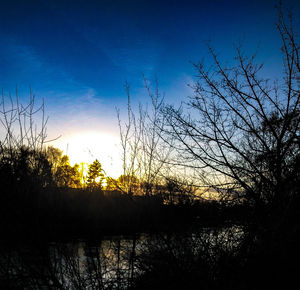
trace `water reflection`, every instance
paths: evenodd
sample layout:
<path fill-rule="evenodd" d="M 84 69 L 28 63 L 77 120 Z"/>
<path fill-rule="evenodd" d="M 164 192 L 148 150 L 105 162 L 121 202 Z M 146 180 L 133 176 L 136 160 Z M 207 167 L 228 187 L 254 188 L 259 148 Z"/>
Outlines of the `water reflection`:
<path fill-rule="evenodd" d="M 232 257 L 242 244 L 244 233 L 241 227 L 234 226 L 225 228 L 203 228 L 197 231 L 176 233 L 144 234 L 127 237 L 120 236 L 107 238 L 97 242 L 80 241 L 71 243 L 53 243 L 46 245 L 31 245 L 13 246 L 2 243 L 0 247 L 0 281 L 3 289 L 130 289 L 147 288 L 147 285 L 153 285 L 149 289 L 156 287 L 153 283 L 168 283 L 169 287 L 171 282 L 178 283 L 179 277 L 194 284 L 195 274 L 199 283 L 199 275 L 205 280 L 214 280 L 213 275 L 218 274 L 218 267 L 226 257 Z"/>

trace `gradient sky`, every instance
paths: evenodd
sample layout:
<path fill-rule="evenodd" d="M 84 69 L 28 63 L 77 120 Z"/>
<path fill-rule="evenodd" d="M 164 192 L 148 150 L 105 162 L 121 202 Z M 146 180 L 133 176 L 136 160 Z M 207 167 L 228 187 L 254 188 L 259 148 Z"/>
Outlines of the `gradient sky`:
<path fill-rule="evenodd" d="M 45 100 L 47 113 L 50 117 L 48 127 L 49 138 L 63 135 L 55 144 L 69 153 L 72 161 L 90 161 L 94 158 L 99 158 L 105 168 L 114 175 L 112 168 L 117 165 L 118 130 L 115 107 L 123 108 L 127 100 L 124 84 L 127 80 L 131 87 L 133 101 L 145 103 L 147 99 L 143 86 L 142 74 L 149 80 L 158 79 L 161 92 L 166 93 L 166 100 L 177 102 L 192 94 L 187 85 L 193 82 L 195 74 L 192 64 L 208 56 L 204 42 L 209 40 L 224 59 L 230 60 L 233 56 L 233 43 L 242 38 L 246 51 L 253 52 L 259 43 L 258 60 L 265 62 L 265 72 L 272 77 L 280 74 L 280 41 L 274 25 L 277 17 L 274 1 L 261 0 L 247 1 L 218 1 L 214 0 L 208 1 L 150 1 L 146 0 L 126 1 L 114 0 L 84 1 L 68 0 L 52 1 L 43 0 L 31 1 L 0 0 L 0 87 L 4 89 L 4 94 L 14 93 L 17 84 L 20 96 L 24 99 L 28 96 L 30 87 L 36 96 Z M 293 10 L 294 16 L 300 15 L 300 0 L 282 1 Z M 295 19 L 295 28 L 300 27 L 299 19 Z"/>

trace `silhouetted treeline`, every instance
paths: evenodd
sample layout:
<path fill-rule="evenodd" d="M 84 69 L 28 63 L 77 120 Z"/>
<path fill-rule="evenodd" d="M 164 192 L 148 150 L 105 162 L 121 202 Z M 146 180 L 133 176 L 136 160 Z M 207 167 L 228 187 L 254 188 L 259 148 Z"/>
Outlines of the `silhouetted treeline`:
<path fill-rule="evenodd" d="M 1 229 L 3 238 L 32 239 L 75 238 L 85 237 L 94 238 L 107 234 L 115 234 L 176 229 L 197 224 L 212 224 L 228 222 L 233 220 L 240 221 L 247 216 L 247 212 L 243 205 L 224 206 L 216 201 L 207 201 L 191 196 L 184 192 L 184 186 L 180 192 L 174 190 L 170 192 L 170 186 L 166 185 L 156 186 L 157 192 L 152 195 L 134 195 L 126 194 L 120 190 L 103 190 L 101 186 L 83 186 L 75 188 L 67 186 L 65 184 L 71 184 L 64 175 L 65 181 L 64 186 L 58 181 L 57 173 L 61 167 L 57 166 L 55 172 L 46 151 L 35 152 L 25 147 L 10 152 L 9 158 L 0 158 L 0 172 L 2 188 L 1 195 Z"/>

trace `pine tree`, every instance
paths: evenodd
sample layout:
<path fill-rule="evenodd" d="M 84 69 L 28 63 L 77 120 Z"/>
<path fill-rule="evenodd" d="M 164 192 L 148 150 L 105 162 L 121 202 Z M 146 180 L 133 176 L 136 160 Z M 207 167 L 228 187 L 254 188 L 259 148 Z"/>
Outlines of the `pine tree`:
<path fill-rule="evenodd" d="M 88 170 L 87 182 L 87 186 L 91 188 L 97 188 L 95 187 L 102 188 L 102 184 L 104 177 L 103 171 L 100 162 L 96 159 L 93 163 L 89 165 Z"/>

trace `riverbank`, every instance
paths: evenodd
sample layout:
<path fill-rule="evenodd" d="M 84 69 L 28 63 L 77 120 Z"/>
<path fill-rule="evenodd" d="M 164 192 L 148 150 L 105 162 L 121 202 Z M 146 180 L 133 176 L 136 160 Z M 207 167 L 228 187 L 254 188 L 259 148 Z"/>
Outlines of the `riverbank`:
<path fill-rule="evenodd" d="M 9 201 L 7 200 L 1 204 L 1 219 L 0 223 L 3 239 L 32 239 L 49 240 L 85 238 L 90 239 L 97 239 L 105 235 L 132 234 L 138 232 L 147 232 L 174 231 L 194 225 L 201 226 L 208 226 L 241 222 L 246 219 L 250 211 L 244 206 L 227 206 L 216 202 L 200 201 L 172 203 L 166 204 L 163 196 L 130 196 L 117 192 L 105 193 L 101 191 L 90 191 L 79 189 L 56 189 L 43 190 L 33 199 L 27 199 L 22 196 L 17 196 Z"/>

